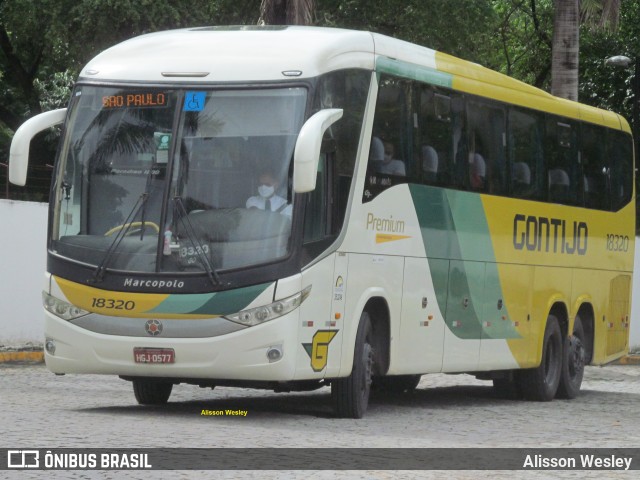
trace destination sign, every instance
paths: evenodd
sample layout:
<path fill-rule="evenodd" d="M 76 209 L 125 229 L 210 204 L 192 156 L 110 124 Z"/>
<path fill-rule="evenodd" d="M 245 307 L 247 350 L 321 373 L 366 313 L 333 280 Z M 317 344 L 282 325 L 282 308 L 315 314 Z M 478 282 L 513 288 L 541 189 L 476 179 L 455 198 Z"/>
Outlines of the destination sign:
<path fill-rule="evenodd" d="M 115 95 L 103 96 L 102 99 L 102 108 L 117 108 L 140 107 L 166 107 L 168 104 L 168 95 L 162 92 L 152 92 L 150 93 L 142 92 L 136 93 L 124 93 Z"/>

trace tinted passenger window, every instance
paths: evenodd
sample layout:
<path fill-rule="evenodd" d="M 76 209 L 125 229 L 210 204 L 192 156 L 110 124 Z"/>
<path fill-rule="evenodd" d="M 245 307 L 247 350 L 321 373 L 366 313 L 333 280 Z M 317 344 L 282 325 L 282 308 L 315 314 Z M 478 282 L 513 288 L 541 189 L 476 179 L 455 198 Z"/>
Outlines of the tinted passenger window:
<path fill-rule="evenodd" d="M 469 152 L 466 177 L 467 185 L 470 190 L 495 194 L 502 194 L 505 190 L 505 178 L 504 174 L 506 161 L 505 146 L 506 141 L 505 120 L 504 109 L 487 101 L 470 100 L 467 104 L 469 132 Z"/>
<path fill-rule="evenodd" d="M 387 77 L 382 77 L 380 82 L 373 129 L 373 136 L 382 142 L 382 149 L 377 146 L 370 158 L 370 166 L 374 172 L 384 175 L 403 177 L 407 176 L 408 162 L 412 156 L 412 129 L 409 124 L 411 105 L 411 82 Z"/>
<path fill-rule="evenodd" d="M 610 131 L 608 136 L 607 151 L 610 161 L 611 197 L 611 210 L 617 211 L 626 205 L 631 200 L 633 181 L 632 150 L 632 145 L 631 136 L 619 131 Z"/>
<path fill-rule="evenodd" d="M 327 183 L 328 179 L 327 171 L 328 157 L 326 153 L 321 153 L 318 168 L 316 180 L 316 188 L 307 195 L 305 214 L 303 240 L 306 243 L 323 240 L 328 233 L 327 203 L 328 187 Z"/>
<path fill-rule="evenodd" d="M 326 187 L 331 189 L 333 197 L 333 205 L 331 224 L 327 233 L 338 233 L 342 227 L 351 186 L 366 101 L 371 79 L 371 72 L 356 69 L 337 71 L 323 76 L 319 79 L 313 106 L 314 112 L 329 108 L 343 108 L 343 117 L 325 132 L 325 141 L 332 144 L 330 161 L 327 165 L 327 170 L 330 174 L 332 183 Z"/>
<path fill-rule="evenodd" d="M 464 101 L 462 95 L 429 86 L 423 86 L 419 93 L 418 120 L 419 139 L 418 152 L 418 168 L 422 183 L 437 185 L 450 188 L 459 188 L 463 186 L 463 181 L 468 155 L 468 149 L 466 135 L 466 119 L 464 109 Z"/>
<path fill-rule="evenodd" d="M 611 204 L 610 194 L 609 169 L 606 151 L 606 131 L 604 128 L 586 124 L 583 124 L 581 130 L 581 162 L 583 169 L 583 188 L 584 206 L 590 208 L 608 210 Z"/>
<path fill-rule="evenodd" d="M 383 191 L 395 185 L 408 182 L 408 175 L 412 175 L 413 129 L 411 110 L 412 100 L 412 82 L 387 76 L 381 76 L 374 118 L 373 132 L 369 148 L 369 153 L 367 173 L 363 195 L 363 202 L 370 201 Z"/>
<path fill-rule="evenodd" d="M 570 121 L 552 116 L 548 116 L 546 123 L 546 147 L 545 158 L 547 166 L 547 199 L 551 202 L 572 205 L 582 205 L 582 173 L 578 161 L 577 136 L 575 127 Z"/>
<path fill-rule="evenodd" d="M 541 115 L 534 112 L 517 109 L 511 109 L 509 115 L 508 143 L 509 147 L 509 191 L 510 195 L 517 198 L 534 199 L 540 199 L 542 195 L 540 185 L 542 177 L 543 153 L 543 139 L 541 129 Z"/>

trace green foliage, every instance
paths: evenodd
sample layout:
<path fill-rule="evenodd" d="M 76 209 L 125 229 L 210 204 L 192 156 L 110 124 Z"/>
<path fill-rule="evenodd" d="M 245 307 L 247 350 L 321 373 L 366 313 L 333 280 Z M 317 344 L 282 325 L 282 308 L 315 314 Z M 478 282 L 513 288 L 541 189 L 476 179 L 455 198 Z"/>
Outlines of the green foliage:
<path fill-rule="evenodd" d="M 497 32 L 500 38 L 501 48 L 501 60 L 498 70 L 508 75 L 540 88 L 548 89 L 550 79 L 551 57 L 551 43 L 553 23 L 553 0 L 493 0 L 492 4 L 501 20 Z"/>
<path fill-rule="evenodd" d="M 640 45 L 637 40 L 640 36 L 640 2 L 627 0 L 621 4 L 620 17 L 617 30 L 605 29 L 594 29 L 587 26 L 581 30 L 581 48 L 579 98 L 581 102 L 616 111 L 631 121 L 634 96 L 633 88 L 634 74 L 634 65 L 624 68 L 607 65 L 603 62 L 606 58 L 617 55 L 625 55 L 637 62 L 640 58 Z"/>
<path fill-rule="evenodd" d="M 0 162 L 7 162 L 11 134 L 24 120 L 44 110 L 63 107 L 68 103 L 72 85 L 80 69 L 96 54 L 112 45 L 137 35 L 154 31 L 203 25 L 257 23 L 260 0 L 0 0 Z M 34 163 L 30 169 L 30 179 L 42 176 L 39 187 L 29 187 L 30 191 L 11 187 L 12 197 L 47 199 L 49 169 L 46 165 L 52 161 L 52 146 L 45 136 L 44 144 L 40 147 L 41 155 L 33 155 Z"/>
<path fill-rule="evenodd" d="M 473 61 L 488 60 L 489 65 L 494 65 L 495 53 L 499 46 L 494 32 L 500 20 L 490 2 L 481 2 L 474 0 L 457 0 L 453 2 L 449 0 L 391 0 L 381 1 L 359 0 L 326 0 L 317 3 L 317 18 L 320 25 L 368 30 L 384 34 L 426 46 Z"/>
<path fill-rule="evenodd" d="M 63 106 L 67 103 L 73 81 L 84 64 L 96 54 L 112 45 L 142 33 L 191 26 L 234 24 L 256 24 L 260 15 L 261 0 L 0 0 L 0 162 L 6 162 L 11 133 L 28 117 L 40 111 Z M 423 45 L 487 66 L 544 89 L 549 89 L 554 0 L 316 0 L 316 25 L 370 30 Z M 633 69 L 619 69 L 603 64 L 606 57 L 622 54 L 635 59 L 640 57 L 640 0 L 621 0 L 618 30 L 594 28 L 611 0 L 582 0 L 591 20 L 581 28 L 580 81 L 579 101 L 620 112 L 631 118 Z M 45 171 L 48 158 L 36 166 Z"/>
<path fill-rule="evenodd" d="M 232 23 L 256 23 L 259 13 L 259 0 L 214 0 L 85 0 L 75 3 L 69 10 L 68 19 L 70 28 L 74 33 L 74 41 L 70 41 L 76 59 L 81 62 L 75 66 L 79 67 L 99 52 L 126 39 L 145 33 L 170 29 Z M 82 40 L 92 39 L 88 42 Z"/>
<path fill-rule="evenodd" d="M 55 72 L 43 79 L 37 78 L 34 81 L 34 85 L 39 98 L 42 111 L 46 111 L 60 108 L 64 108 L 67 104 L 76 77 L 76 73 L 69 70 L 62 72 Z"/>

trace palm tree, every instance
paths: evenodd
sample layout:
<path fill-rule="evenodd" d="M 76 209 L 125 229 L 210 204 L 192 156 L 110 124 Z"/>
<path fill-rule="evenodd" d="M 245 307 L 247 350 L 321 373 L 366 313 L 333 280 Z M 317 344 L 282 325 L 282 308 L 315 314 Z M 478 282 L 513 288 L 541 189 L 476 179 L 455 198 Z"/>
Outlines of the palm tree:
<path fill-rule="evenodd" d="M 578 94 L 578 72 L 579 50 L 579 0 L 554 0 L 554 28 L 552 44 L 552 69 L 551 94 L 572 100 L 577 100 Z"/>
<path fill-rule="evenodd" d="M 621 0 L 580 0 L 581 17 L 583 22 L 597 28 L 615 30 L 618 26 L 620 10 Z"/>
<path fill-rule="evenodd" d="M 577 101 L 578 93 L 579 30 L 581 20 L 595 25 L 599 28 L 617 28 L 620 9 L 620 0 L 554 0 L 554 28 L 552 48 L 552 71 L 551 94 Z"/>
<path fill-rule="evenodd" d="M 262 0 L 260 10 L 260 18 L 258 23 L 262 25 L 312 25 L 314 20 L 315 4 L 315 0 Z"/>

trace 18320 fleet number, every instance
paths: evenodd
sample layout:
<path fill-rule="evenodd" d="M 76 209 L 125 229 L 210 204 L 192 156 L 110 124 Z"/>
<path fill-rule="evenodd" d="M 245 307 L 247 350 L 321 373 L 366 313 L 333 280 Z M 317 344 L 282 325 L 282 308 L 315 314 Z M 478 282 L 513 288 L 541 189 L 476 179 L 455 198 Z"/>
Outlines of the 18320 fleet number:
<path fill-rule="evenodd" d="M 609 251 L 623 252 L 627 252 L 629 248 L 629 236 L 612 234 L 606 234 L 606 249 Z"/>
<path fill-rule="evenodd" d="M 118 300 L 114 299 L 102 298 L 98 298 L 94 297 L 92 300 L 92 307 L 97 308 L 109 309 L 120 310 L 125 310 L 130 311 L 135 309 L 135 302 L 133 301 Z"/>

